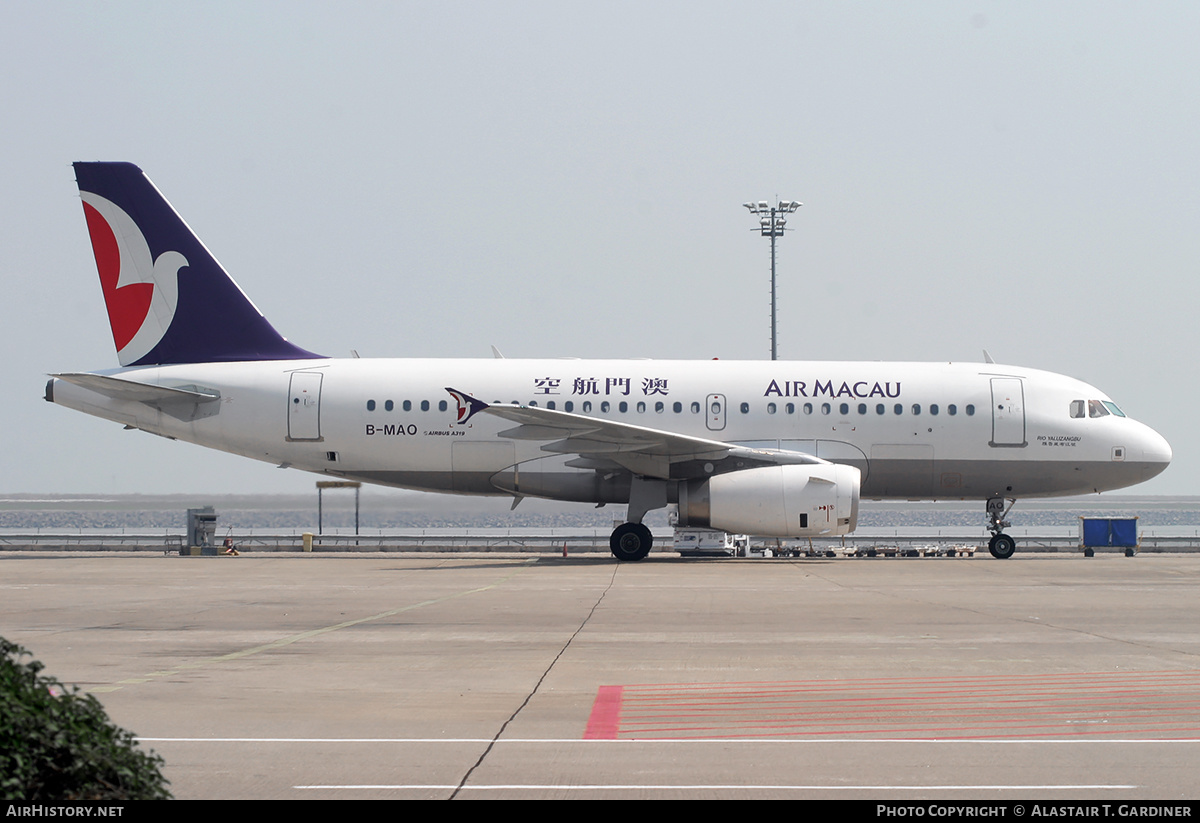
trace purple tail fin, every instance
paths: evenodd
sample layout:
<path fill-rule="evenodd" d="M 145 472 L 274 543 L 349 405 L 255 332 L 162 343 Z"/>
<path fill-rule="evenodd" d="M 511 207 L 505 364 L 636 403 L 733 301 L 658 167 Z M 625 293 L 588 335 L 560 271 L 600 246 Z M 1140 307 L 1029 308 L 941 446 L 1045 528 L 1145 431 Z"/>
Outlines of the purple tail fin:
<path fill-rule="evenodd" d="M 77 162 L 74 166 L 119 360 L 122 366 L 312 358 L 321 357 L 289 343 L 267 321 L 145 175 L 133 163 Z"/>

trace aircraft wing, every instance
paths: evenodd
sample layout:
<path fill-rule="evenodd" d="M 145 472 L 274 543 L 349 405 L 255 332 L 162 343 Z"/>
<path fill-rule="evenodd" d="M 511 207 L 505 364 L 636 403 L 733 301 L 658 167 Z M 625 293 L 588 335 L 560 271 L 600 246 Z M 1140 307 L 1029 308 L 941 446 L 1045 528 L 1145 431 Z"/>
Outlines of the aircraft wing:
<path fill-rule="evenodd" d="M 785 450 L 758 449 L 646 427 L 538 407 L 487 404 L 459 391 L 446 388 L 460 404 L 460 423 L 479 411 L 519 425 L 500 432 L 499 437 L 543 442 L 542 451 L 578 456 L 567 464 L 577 468 L 623 468 L 641 476 L 665 479 L 684 479 L 764 466 L 788 464 L 823 464 L 827 462 L 809 454 Z"/>

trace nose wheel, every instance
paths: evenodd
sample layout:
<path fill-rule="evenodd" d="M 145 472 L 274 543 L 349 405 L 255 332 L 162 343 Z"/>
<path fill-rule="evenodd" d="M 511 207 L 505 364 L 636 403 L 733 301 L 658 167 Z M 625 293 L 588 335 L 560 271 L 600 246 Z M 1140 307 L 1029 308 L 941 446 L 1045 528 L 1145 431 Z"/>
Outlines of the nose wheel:
<path fill-rule="evenodd" d="M 610 538 L 610 546 L 612 554 L 620 561 L 638 561 L 644 559 L 650 551 L 652 546 L 652 534 L 647 527 L 639 523 L 625 523 L 614 530 Z"/>
<path fill-rule="evenodd" d="M 1014 554 L 1016 546 L 1015 542 L 1013 538 L 1003 533 L 998 533 L 993 536 L 989 542 L 989 550 L 993 557 L 1000 559 L 1006 559 L 1010 557 Z"/>

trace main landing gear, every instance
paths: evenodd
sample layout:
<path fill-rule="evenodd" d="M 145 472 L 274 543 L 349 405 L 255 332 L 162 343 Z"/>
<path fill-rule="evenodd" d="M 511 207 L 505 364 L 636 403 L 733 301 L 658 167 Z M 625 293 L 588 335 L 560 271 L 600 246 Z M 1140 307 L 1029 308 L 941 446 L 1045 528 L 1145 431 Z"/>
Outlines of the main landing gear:
<path fill-rule="evenodd" d="M 652 547 L 653 539 L 649 528 L 641 524 L 646 512 L 667 506 L 666 481 L 635 476 L 631 480 L 629 503 L 627 514 L 627 522 L 617 527 L 610 536 L 610 547 L 613 555 L 620 561 L 640 561 L 648 555 Z"/>
<path fill-rule="evenodd" d="M 1016 547 L 1015 540 L 1008 535 L 1003 533 L 1003 529 L 1011 525 L 1006 516 L 1016 502 L 1014 498 L 1005 509 L 1005 497 L 990 498 L 987 502 L 988 528 L 993 534 L 989 542 L 989 550 L 993 557 L 1000 559 L 1010 558 L 1014 554 Z"/>

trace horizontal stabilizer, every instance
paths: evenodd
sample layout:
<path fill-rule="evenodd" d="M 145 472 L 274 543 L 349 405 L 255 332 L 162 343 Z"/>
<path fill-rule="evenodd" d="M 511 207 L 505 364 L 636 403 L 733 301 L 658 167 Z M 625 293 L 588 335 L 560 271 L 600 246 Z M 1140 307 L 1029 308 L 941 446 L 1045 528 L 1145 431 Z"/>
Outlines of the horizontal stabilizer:
<path fill-rule="evenodd" d="M 152 385 L 117 377 L 90 373 L 62 373 L 52 377 L 119 401 L 140 402 L 180 420 L 193 420 L 211 416 L 219 412 L 220 393 L 216 390 L 192 385 L 177 387 L 171 387 Z"/>

